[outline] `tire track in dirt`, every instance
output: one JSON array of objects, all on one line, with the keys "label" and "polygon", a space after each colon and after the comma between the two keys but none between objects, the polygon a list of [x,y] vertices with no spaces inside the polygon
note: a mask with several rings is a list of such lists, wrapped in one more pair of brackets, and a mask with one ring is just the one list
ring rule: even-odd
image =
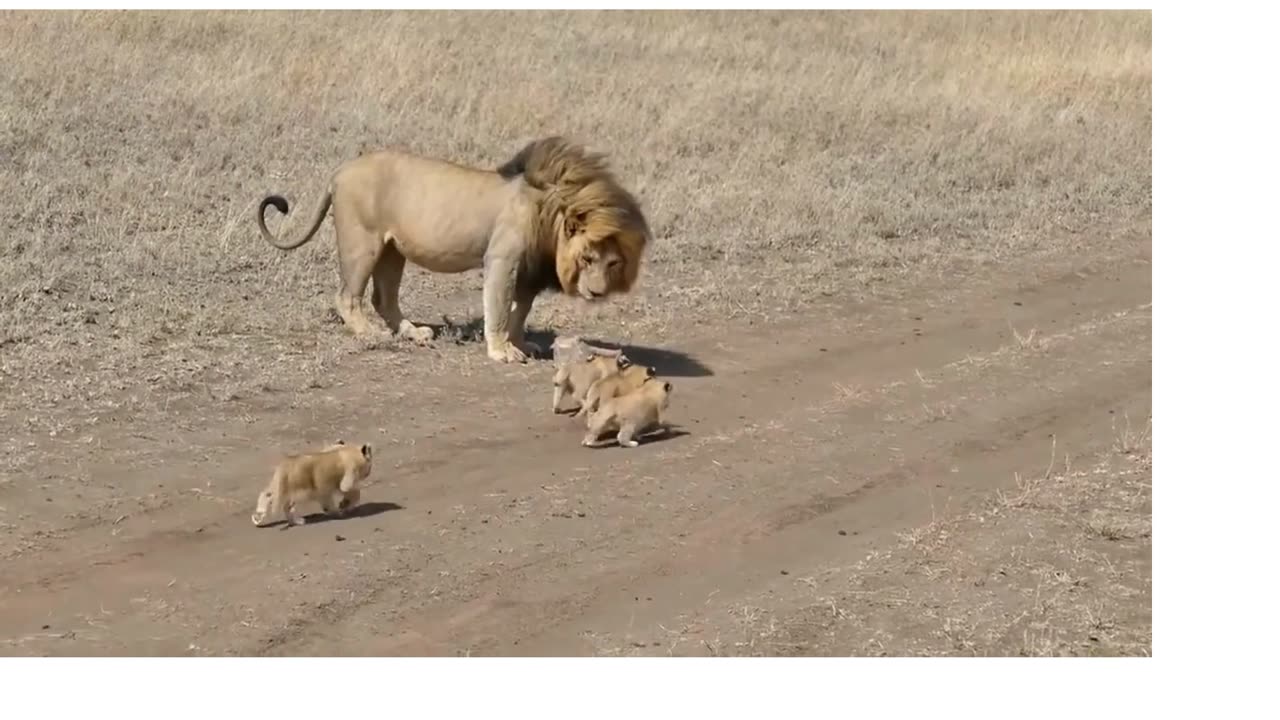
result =
[{"label": "tire track in dirt", "polygon": [[[325,444],[336,436],[350,436],[354,429],[383,427],[391,416],[432,444],[425,453],[414,453],[413,466],[424,471],[452,466],[489,468],[493,450],[508,448],[512,442],[530,440],[506,427],[507,398],[530,397],[529,386],[542,381],[545,368],[539,365],[532,374],[511,368],[483,368],[494,388],[463,388],[421,375],[411,354],[403,357],[395,377],[373,375],[353,389],[339,385],[310,399],[307,404],[281,402],[278,395],[267,394],[223,414],[189,398],[173,405],[186,416],[208,416],[206,431],[192,431],[193,422],[178,422],[178,427],[125,427],[116,443],[140,455],[131,466],[99,467],[93,478],[94,485],[117,486],[138,472],[155,472],[155,466],[172,472],[173,481],[150,487],[149,504],[103,518],[73,523],[39,533],[45,540],[35,546],[47,557],[64,534],[77,545],[87,541],[105,546],[143,537],[159,528],[174,529],[215,522],[227,512],[199,512],[174,506],[193,499],[211,500],[223,506],[240,502],[259,483],[276,457],[272,445],[288,448]],[[862,376],[872,379],[897,370],[897,358],[882,351],[912,342],[922,354],[949,348],[963,328],[974,342],[989,343],[1007,336],[1005,325],[946,306],[939,308],[941,320],[917,321],[920,302],[877,308],[879,316],[901,313],[904,324],[929,329],[928,334],[908,336],[905,329],[865,336],[859,363]],[[740,335],[732,346],[722,341],[700,343],[706,356],[717,356],[718,375],[727,379],[756,376],[777,384],[805,372],[808,366],[823,363],[807,328],[789,328]],[[1021,322],[1034,323],[1037,315],[1017,319],[1017,297],[1035,297],[1040,286],[1032,283],[1020,290],[1005,290],[993,307]],[[843,307],[841,317],[830,323],[833,337],[860,332],[865,326],[856,319],[871,308]],[[1088,308],[1064,294],[1039,301],[1035,312],[1053,319],[1071,306],[1077,315]],[[1084,280],[1080,270],[1072,268],[1050,277],[1046,284],[1066,290]],[[216,465],[218,479],[233,479],[210,491],[179,485],[196,484],[210,474],[203,469],[211,462]],[[238,417],[258,415],[263,430],[255,435],[236,427]],[[453,413],[440,423],[432,411],[466,406],[483,412]],[[136,438],[144,438],[156,448],[137,452]],[[416,401],[425,393],[434,401],[424,410]],[[967,302],[988,294],[981,290],[968,293]],[[757,357],[765,346],[772,350],[765,358]],[[533,439],[543,436],[530,424]],[[203,461],[193,462],[190,456],[204,454]],[[744,401],[741,410],[757,411]],[[686,383],[677,379],[683,396]],[[1001,304],[1012,298],[1012,308]]]},{"label": "tire track in dirt", "polygon": [[[388,414],[411,418],[397,429],[405,436],[435,434],[422,454],[401,443],[383,455],[382,477],[366,497],[403,503],[405,510],[276,533],[251,529],[244,517],[270,460],[258,452],[220,469],[223,490],[245,500],[234,513],[219,504],[176,500],[179,508],[130,520],[122,540],[100,527],[69,535],[38,557],[21,557],[10,565],[0,601],[0,634],[15,652],[161,654],[188,652],[307,653],[450,652],[523,627],[546,630],[547,613],[538,611],[537,597],[569,620],[648,576],[680,570],[661,561],[671,538],[698,528],[718,500],[715,488],[657,479],[672,471],[701,472],[725,451],[742,452],[748,462],[767,467],[776,445],[768,438],[784,431],[796,454],[777,460],[778,473],[792,471],[824,439],[801,422],[815,407],[832,406],[833,382],[856,383],[869,393],[912,377],[906,368],[937,368],[979,348],[999,347],[1010,334],[1003,321],[1015,314],[1019,324],[1047,326],[1150,298],[1150,266],[1140,264],[1101,274],[1062,273],[1021,293],[998,285],[980,288],[990,299],[975,302],[976,290],[935,299],[927,320],[903,324],[892,307],[784,329],[771,338],[761,333],[703,340],[695,349],[729,348],[710,378],[679,378],[672,419],[694,432],[635,451],[588,451],[575,446],[581,430],[547,412],[550,390],[535,392],[548,366],[513,370],[481,383],[430,379],[463,408],[443,418],[448,430],[415,406],[402,377],[367,386],[375,401],[352,422],[355,427],[379,427]],[[800,513],[806,502],[828,503],[812,484],[795,486],[764,483],[735,522],[719,517],[693,537],[708,544],[755,527],[766,536],[786,529],[760,530],[760,510]],[[588,517],[564,519],[550,515],[567,503],[546,485],[581,486]],[[267,416],[274,437],[307,431],[287,407]],[[78,630],[79,643],[38,634],[49,623]],[[591,588],[578,602],[564,603],[563,587],[582,580]],[[773,430],[753,421],[763,408],[784,408]],[[851,410],[846,427],[867,427],[877,420]],[[895,485],[913,485],[919,472],[902,476]],[[495,427],[495,416],[508,418],[517,426]],[[1022,295],[1030,298],[1012,312],[1008,303]],[[493,555],[490,546],[506,544],[508,552]],[[725,392],[750,381],[750,392]],[[346,545],[334,545],[334,534],[346,535]],[[338,387],[333,396],[358,390]]]},{"label": "tire track in dirt", "polygon": [[[620,513],[605,518],[601,526],[622,525],[626,530],[608,534],[567,553],[552,553],[545,562],[509,568],[499,576],[504,582],[491,581],[493,576],[473,574],[458,583],[467,599],[461,608],[452,609],[448,602],[439,613],[426,613],[416,625],[449,629],[487,624],[518,640],[518,629],[503,626],[500,618],[527,617],[534,627],[545,627],[553,618],[539,615],[539,610],[550,610],[554,616],[572,616],[580,603],[592,600],[595,590],[588,591],[586,599],[552,594],[537,602],[538,591],[525,587],[512,588],[511,584],[553,573],[568,587],[596,587],[597,578],[576,576],[573,569],[591,566],[592,555],[602,548],[621,546],[640,554],[661,552],[669,536],[674,540],[676,533],[668,533],[643,521],[628,521],[627,514],[645,518],[669,512],[672,502],[664,506],[623,502]],[[325,652],[325,647],[349,647],[358,643],[374,654],[388,652],[443,652],[467,644],[458,636],[434,637],[425,630],[405,629],[404,625],[415,625],[397,616],[398,639],[369,645],[369,635],[378,632],[379,623],[354,621],[356,637],[344,637],[325,626],[309,628],[301,645],[274,646],[274,651],[288,653]],[[672,519],[670,525],[681,528],[685,522],[696,523],[702,515],[703,506],[694,505],[686,512]],[[682,467],[668,465],[659,469],[644,467],[631,471],[630,476],[667,472],[680,478]],[[357,612],[371,617],[385,611],[372,601],[368,608]],[[608,483],[625,482],[629,475],[615,470]],[[1139,282],[1135,287],[1136,298],[1149,297],[1149,284],[1145,291]],[[660,454],[696,455],[698,451],[680,451],[673,449]],[[1084,297],[1101,298],[1105,295],[1091,295],[1092,288],[1084,288]],[[669,572],[669,568],[660,567],[652,572],[660,574]],[[475,652],[489,652],[482,644]],[[719,537],[708,537],[707,542],[723,540]],[[639,570],[634,575],[643,576],[645,571]],[[501,652],[513,652],[509,646]]]},{"label": "tire track in dirt", "polygon": [[[841,482],[857,486],[838,495],[820,491],[823,484],[805,480],[792,489],[753,475],[768,490],[740,498],[717,511],[710,492],[666,527],[607,536],[575,551],[557,569],[557,583],[543,583],[539,574],[520,571],[469,584],[476,596],[459,607],[448,606],[397,627],[397,634],[385,642],[364,643],[369,654],[406,654],[462,647],[478,654],[581,654],[601,650],[581,639],[600,628],[631,628],[652,638],[660,625],[713,595],[725,603],[778,576],[779,570],[800,571],[846,556],[894,540],[895,533],[928,519],[934,508],[923,484],[934,494],[952,493],[952,508],[966,507],[996,488],[1011,485],[1014,472],[1031,470],[1047,461],[1050,431],[1065,445],[1082,450],[1097,439],[1089,422],[1107,416],[1106,407],[1146,391],[1149,403],[1149,363],[1144,367],[1141,349],[1123,343],[1143,321],[1137,317],[1069,346],[1089,358],[1112,358],[1113,367],[1094,375],[1079,375],[1077,363],[1051,355],[1030,361],[1059,388],[1055,393],[1042,386],[1016,387],[1017,377],[987,374],[943,384],[947,392],[980,386],[987,394],[974,402],[969,420],[941,425],[929,419],[893,425],[892,431],[877,429],[883,423],[872,413],[853,413],[837,432],[876,437],[853,446],[822,440],[778,460],[794,478],[811,478],[870,463],[870,471]],[[309,636],[300,650],[306,654],[356,641],[328,629]],[[629,559],[611,561],[604,572],[592,558],[618,545],[634,548],[645,541],[657,541]],[[899,453],[885,452],[891,442],[902,452],[922,459],[903,462]],[[844,543],[835,532],[852,528],[856,537]],[[924,395],[917,387],[908,387],[908,402]],[[667,469],[677,477],[688,474],[676,464]],[[1046,403],[1046,398],[1063,397],[1062,404]]]},{"label": "tire track in dirt", "polygon": [[[784,586],[850,559],[862,558],[878,547],[893,546],[899,533],[929,522],[935,513],[963,512],[983,502],[994,490],[1011,488],[1015,473],[1035,473],[1048,462],[1050,444],[1087,454],[1114,441],[1109,435],[1096,433],[1097,424],[1109,416],[1109,408],[1150,405],[1150,368],[1134,357],[1115,368],[1083,380],[1061,367],[1061,404],[1048,403],[1044,389],[1012,389],[1005,395],[992,394],[973,405],[1000,417],[978,418],[942,426],[930,419],[902,425],[861,447],[844,446],[793,464],[795,475],[806,477],[840,468],[859,468],[840,486],[855,485],[848,491],[799,493],[779,507],[767,507],[753,516],[712,519],[681,539],[672,558],[662,562],[628,593],[602,596],[560,628],[535,623],[533,637],[523,639],[517,649],[500,641],[474,650],[484,654],[593,654],[629,645],[632,633],[653,649],[665,644],[666,628],[697,624],[699,618],[728,618],[732,609],[763,587],[779,586],[771,596],[774,608],[786,593]],[[880,452],[891,441],[919,459],[902,461]],[[664,603],[625,602],[638,596],[668,598]],[[1116,332],[1098,340],[1114,343],[1125,337]],[[684,641],[699,639],[698,633],[681,633]],[[1101,343],[1082,344],[1092,355]],[[851,432],[864,428],[856,423],[846,426]],[[612,628],[615,642],[606,640]]]}]

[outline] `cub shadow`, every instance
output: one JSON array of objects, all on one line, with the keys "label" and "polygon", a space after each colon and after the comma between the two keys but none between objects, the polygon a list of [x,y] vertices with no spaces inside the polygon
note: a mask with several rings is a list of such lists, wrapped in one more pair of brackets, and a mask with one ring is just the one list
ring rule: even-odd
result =
[{"label": "cub shadow", "polygon": [[[405,509],[401,505],[391,502],[367,502],[360,504],[349,510],[343,516],[330,516],[320,512],[311,513],[302,516],[305,520],[304,528],[316,524],[321,524],[329,522],[376,516],[386,512]],[[283,518],[260,527],[267,528],[279,526],[284,530],[290,527],[285,519]]]},{"label": "cub shadow", "polygon": [[691,435],[691,433],[676,425],[668,425],[666,428],[652,431],[635,437],[641,443],[635,448],[624,448],[616,442],[617,433],[613,431],[602,433],[598,439],[605,444],[596,447],[586,447],[582,449],[593,450],[618,449],[627,450],[639,450],[651,444],[664,442]]}]

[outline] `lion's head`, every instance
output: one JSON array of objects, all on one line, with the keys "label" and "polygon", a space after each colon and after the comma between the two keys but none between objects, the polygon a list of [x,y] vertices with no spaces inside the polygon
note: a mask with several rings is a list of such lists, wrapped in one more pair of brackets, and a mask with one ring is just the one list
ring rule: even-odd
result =
[{"label": "lion's head", "polygon": [[563,292],[590,300],[603,298],[613,293],[630,291],[638,276],[643,253],[651,238],[646,219],[633,196],[616,181],[600,154],[590,153],[560,137],[552,137],[532,142],[499,170],[505,177],[521,174],[529,185],[543,191],[535,228],[539,250],[549,255],[554,254],[556,274]]}]

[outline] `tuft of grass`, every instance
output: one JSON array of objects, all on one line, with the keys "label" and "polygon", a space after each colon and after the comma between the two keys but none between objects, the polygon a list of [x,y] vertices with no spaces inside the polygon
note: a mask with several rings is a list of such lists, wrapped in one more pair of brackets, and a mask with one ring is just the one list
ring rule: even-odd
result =
[{"label": "tuft of grass", "polygon": [[998,489],[995,494],[997,506],[1004,509],[1012,510],[1024,507],[1036,496],[1040,494],[1041,486],[1050,480],[1053,475],[1057,454],[1057,440],[1056,436],[1052,438],[1050,458],[1044,472],[1041,476],[1024,479],[1020,473],[1015,473],[1014,479],[1016,492],[1008,493]]},{"label": "tuft of grass", "polygon": [[1119,427],[1115,418],[1112,419],[1112,427],[1115,438],[1113,448],[1117,453],[1129,457],[1142,466],[1150,467],[1152,462],[1152,418],[1148,417],[1144,426],[1135,429],[1128,414],[1124,413],[1124,427]]},{"label": "tuft of grass", "polygon": [[1037,338],[1037,331],[1033,328],[1025,334],[1020,333],[1010,322],[1008,326],[1018,348],[1025,351],[1038,351],[1042,350],[1047,346],[1047,342],[1043,336]]}]

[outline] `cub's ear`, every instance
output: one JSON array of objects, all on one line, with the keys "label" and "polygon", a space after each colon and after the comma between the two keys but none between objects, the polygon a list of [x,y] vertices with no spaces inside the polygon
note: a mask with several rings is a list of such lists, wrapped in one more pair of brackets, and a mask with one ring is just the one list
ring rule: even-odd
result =
[{"label": "cub's ear", "polygon": [[672,385],[670,382],[666,382],[665,384],[664,382],[664,391],[670,393],[672,389]]},{"label": "cub's ear", "polygon": [[361,452],[363,456],[367,459],[371,459],[373,454],[373,445],[366,443],[361,446]]}]

